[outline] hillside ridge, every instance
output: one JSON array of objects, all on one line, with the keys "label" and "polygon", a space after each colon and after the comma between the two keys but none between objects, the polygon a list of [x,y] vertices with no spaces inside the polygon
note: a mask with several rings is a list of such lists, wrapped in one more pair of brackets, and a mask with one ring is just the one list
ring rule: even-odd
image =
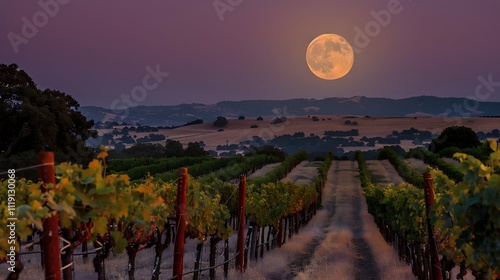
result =
[{"label": "hillside ridge", "polygon": [[157,126],[178,126],[197,119],[201,119],[205,121],[214,121],[218,115],[228,118],[268,116],[274,116],[278,117],[285,116],[328,115],[354,115],[378,117],[436,116],[449,117],[474,117],[499,115],[500,109],[500,102],[472,102],[465,98],[446,98],[427,96],[421,96],[398,99],[366,97],[362,96],[355,96],[351,97],[332,97],[321,99],[313,99],[301,98],[282,100],[258,100],[222,101],[215,104],[204,104],[198,103],[160,106],[143,106],[131,107],[121,111],[95,106],[81,106],[80,110],[88,119],[92,119],[96,122],[116,121],[137,124]]}]

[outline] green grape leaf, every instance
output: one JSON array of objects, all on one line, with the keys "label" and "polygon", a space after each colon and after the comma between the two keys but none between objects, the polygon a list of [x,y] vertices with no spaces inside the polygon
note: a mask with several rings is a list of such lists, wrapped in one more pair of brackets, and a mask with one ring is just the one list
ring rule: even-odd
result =
[{"label": "green grape leaf", "polygon": [[108,231],[108,219],[105,217],[99,217],[93,221],[94,224],[91,230],[92,233],[98,234],[102,236]]},{"label": "green grape leaf", "polygon": [[106,181],[102,180],[97,180],[96,183],[96,194],[101,195],[113,193],[115,190],[115,186],[111,184],[109,185],[106,184]]},{"label": "green grape leaf", "polygon": [[72,224],[72,219],[71,221],[69,214],[65,212],[61,212],[59,216],[59,219],[61,223],[62,228],[66,228],[67,229],[71,228]]},{"label": "green grape leaf", "polygon": [[128,243],[126,239],[124,238],[122,233],[118,231],[114,231],[110,233],[112,237],[115,242],[115,246],[113,250],[116,254],[118,254],[122,253],[125,249]]}]

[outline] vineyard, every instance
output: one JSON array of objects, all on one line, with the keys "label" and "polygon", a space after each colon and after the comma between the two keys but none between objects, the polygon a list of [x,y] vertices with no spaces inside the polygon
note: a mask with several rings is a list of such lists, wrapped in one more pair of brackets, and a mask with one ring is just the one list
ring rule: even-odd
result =
[{"label": "vineyard", "polygon": [[415,171],[388,148],[380,154],[389,159],[397,171],[407,182],[397,185],[392,184],[386,185],[373,183],[367,163],[360,152],[356,153],[361,180],[369,211],[373,216],[387,242],[393,244],[402,258],[412,265],[413,272],[420,279],[451,279],[452,271],[456,266],[461,267],[456,279],[461,279],[470,272],[476,279],[497,279],[500,275],[500,243],[500,225],[497,218],[500,213],[500,152],[495,142],[490,142],[493,152],[485,163],[467,154],[455,153],[455,157],[461,164],[456,168],[430,152],[420,149],[411,151],[408,156],[421,158],[435,168],[430,169],[427,178],[417,176]]},{"label": "vineyard", "polygon": [[[76,164],[62,163],[54,167],[50,158],[37,167],[45,182],[32,182],[22,179],[15,179],[17,221],[15,225],[16,241],[15,258],[11,258],[7,229],[10,207],[4,200],[0,206],[2,224],[0,258],[5,261],[17,260],[9,277],[23,276],[27,273],[40,273],[33,266],[32,260],[38,260],[40,266],[44,267],[46,277],[58,275],[61,268],[63,279],[78,279],[82,276],[101,279],[117,277],[135,279],[136,262],[145,259],[141,254],[146,254],[151,258],[147,263],[151,264],[149,275],[154,279],[169,277],[180,279],[179,275],[191,274],[194,279],[201,277],[204,271],[209,270],[209,279],[215,279],[216,270],[227,274],[230,263],[235,263],[242,272],[250,260],[256,260],[272,248],[279,247],[295,234],[311,219],[316,210],[319,194],[326,179],[326,173],[331,163],[331,154],[324,162],[319,164],[316,179],[307,184],[296,185],[291,180],[282,180],[296,166],[307,158],[306,152],[300,152],[281,161],[276,157],[265,155],[216,159],[183,158],[176,161],[168,159],[112,160],[107,162],[107,153],[104,149],[86,168]],[[245,177],[266,165],[276,162],[280,163],[263,176],[246,182]],[[91,256],[95,276],[79,273],[78,265],[87,266],[86,260]],[[127,260],[124,266],[110,275],[108,266],[118,258]],[[206,241],[210,244],[209,265],[203,268],[202,255]],[[14,181],[5,180],[0,183],[2,195],[7,196],[8,185]],[[232,247],[237,234],[239,239],[245,231],[244,246]],[[183,262],[184,246],[187,254],[194,254],[194,263]],[[30,265],[21,273],[24,265],[20,260],[26,260]],[[59,232],[59,236],[46,234],[51,230]],[[219,255],[224,255],[224,260],[216,265]],[[243,206],[239,199],[243,187]],[[151,174],[141,179],[145,170]],[[57,178],[50,179],[50,173],[55,174]],[[50,246],[57,248],[51,251]]]},{"label": "vineyard", "polygon": [[[368,244],[361,234],[362,228],[357,221],[364,219],[359,211],[362,189],[368,209],[386,242],[393,246],[400,259],[409,264],[414,275],[419,279],[462,279],[466,275],[473,275],[475,279],[497,279],[499,275],[499,230],[498,217],[500,210],[500,151],[493,141],[489,158],[481,161],[467,154],[454,154],[459,166],[448,163],[433,153],[420,149],[410,150],[405,161],[390,148],[382,148],[377,161],[365,161],[361,152],[356,152],[356,162],[334,162],[332,153],[322,162],[308,162],[306,152],[299,152],[284,159],[268,155],[241,156],[224,158],[134,159],[109,160],[105,149],[86,167],[70,163],[53,164],[53,159],[41,157],[38,171],[43,181],[35,182],[17,178],[0,181],[2,196],[12,197],[9,190],[15,188],[15,211],[7,199],[0,204],[1,237],[0,258],[12,269],[9,280],[33,275],[68,279],[182,279],[217,279],[245,271],[277,249],[306,239],[298,232],[312,221],[323,233],[308,242],[306,253],[297,255],[283,269],[291,271],[290,277],[326,277],[308,266],[322,267],[317,255],[332,255],[333,259],[350,254],[365,255],[364,259],[349,257],[356,267],[337,277],[382,277],[381,262],[365,248]],[[333,230],[337,227],[350,227],[353,235],[343,252],[327,242],[346,239],[345,232]],[[17,216],[14,237],[10,232],[12,210]],[[357,170],[358,177],[344,175],[347,170]],[[430,165],[424,176],[421,168]],[[337,186],[338,180],[348,180]],[[315,214],[322,209],[319,219]]]}]

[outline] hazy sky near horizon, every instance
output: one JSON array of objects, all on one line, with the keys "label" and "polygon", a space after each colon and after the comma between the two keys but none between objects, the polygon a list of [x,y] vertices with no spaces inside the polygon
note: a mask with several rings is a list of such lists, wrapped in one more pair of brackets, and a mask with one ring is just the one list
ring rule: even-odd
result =
[{"label": "hazy sky near horizon", "polygon": [[[201,103],[210,104],[226,100],[346,97],[357,95],[397,98],[424,95],[447,97],[479,96],[483,101],[500,101],[500,1],[488,0],[471,1],[353,0],[334,1],[328,0],[277,0],[143,1],[51,0],[31,1],[1,0],[0,5],[0,63],[16,63],[31,76],[40,88],[58,89],[71,95],[83,105],[96,105],[108,108],[118,101],[124,103],[122,95],[128,95],[134,105],[170,105],[184,103]],[[345,38],[356,50],[352,71],[341,79],[329,81],[320,79],[312,74],[305,61],[306,48],[312,39],[323,33],[336,33]],[[157,68],[170,74],[147,80],[147,92],[138,98],[131,97],[132,91],[143,84],[147,74]],[[478,95],[475,90],[481,85],[480,76],[493,81],[489,86],[482,86]],[[386,22],[377,23],[374,14],[378,14]],[[42,3],[50,3],[45,12]]]}]

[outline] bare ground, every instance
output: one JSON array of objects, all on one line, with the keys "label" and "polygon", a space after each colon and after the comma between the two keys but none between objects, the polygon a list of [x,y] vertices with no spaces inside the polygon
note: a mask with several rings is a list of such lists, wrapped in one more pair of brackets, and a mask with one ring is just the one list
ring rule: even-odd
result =
[{"label": "bare ground", "polygon": [[[334,162],[333,173],[329,173],[329,178],[325,190],[325,197],[328,192],[327,203],[327,208],[331,214],[327,233],[313,256],[309,266],[302,272],[297,275],[296,279],[405,279],[414,279],[408,266],[400,261],[392,248],[384,241],[375,224],[371,215],[367,214],[367,209],[358,178],[357,163],[341,161],[342,162]],[[328,187],[330,191],[326,192]]]},{"label": "bare ground", "polygon": [[[330,267],[332,272],[335,271],[336,276],[342,279],[379,279],[379,271],[370,248],[362,236],[363,226],[360,216],[360,202],[362,198],[359,187],[359,182],[356,177],[357,173],[357,166],[355,162],[337,162],[334,162],[334,172],[329,179],[326,187],[330,187],[332,191],[328,200],[327,209],[329,210],[330,222],[326,224],[328,232],[318,247],[317,254],[312,255],[312,268],[307,269],[302,273],[298,275],[297,279],[317,279],[322,278],[322,275],[317,275],[324,273],[325,267]],[[324,248],[330,248],[334,250],[325,251]]]}]

